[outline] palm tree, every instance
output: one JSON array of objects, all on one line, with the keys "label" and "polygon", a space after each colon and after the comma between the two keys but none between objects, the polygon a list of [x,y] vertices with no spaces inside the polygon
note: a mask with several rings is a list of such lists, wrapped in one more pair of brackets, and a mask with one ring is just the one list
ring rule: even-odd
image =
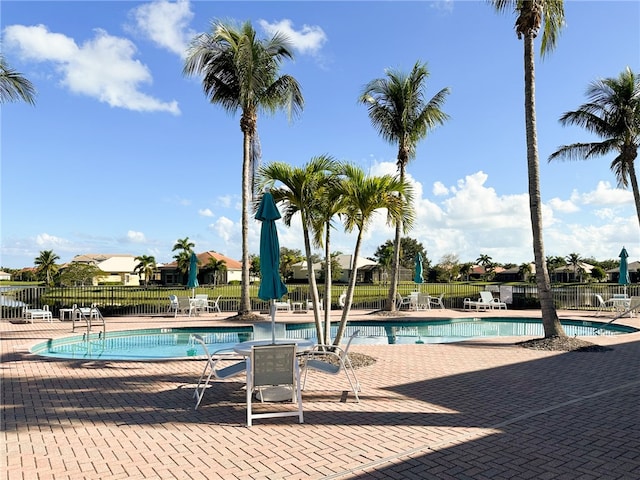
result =
[{"label": "palm tree", "polygon": [[578,272],[583,271],[581,266],[582,260],[581,256],[577,253],[570,253],[566,258],[566,264],[573,266],[574,277],[574,281],[582,281],[581,274],[578,278]]},{"label": "palm tree", "polygon": [[532,271],[531,264],[527,262],[528,263],[522,263],[519,267],[518,272],[519,274],[525,282],[529,281],[530,275],[531,277]]},{"label": "palm tree", "polygon": [[543,56],[554,48],[561,29],[564,25],[564,13],[563,0],[489,0],[498,12],[510,11],[514,10],[517,16],[515,24],[515,28],[518,39],[524,39],[524,78],[525,114],[528,178],[528,189],[537,287],[540,302],[545,338],[565,335],[554,305],[549,275],[545,261],[542,227],[542,205],[540,189],[539,156],[538,152],[535,102],[535,80],[534,41],[542,26],[541,55]]},{"label": "palm tree", "polygon": [[347,163],[342,167],[344,180],[340,185],[341,190],[342,214],[346,233],[357,229],[357,236],[346,295],[345,304],[342,311],[341,321],[333,345],[339,345],[346,325],[353,298],[357,275],[357,259],[359,255],[363,236],[371,223],[376,212],[381,209],[387,209],[387,224],[394,224],[401,223],[411,228],[414,220],[413,199],[413,193],[411,185],[398,177],[387,175],[375,177],[367,176],[361,168]]},{"label": "palm tree", "polygon": [[566,261],[564,257],[560,256],[548,256],[546,259],[547,270],[550,272],[554,273],[557,269],[566,265]]},{"label": "palm tree", "polygon": [[638,218],[640,223],[640,194],[635,167],[635,163],[640,145],[640,76],[636,76],[628,66],[617,78],[607,78],[591,83],[586,93],[590,101],[582,105],[576,110],[564,113],[559,120],[562,125],[574,125],[582,127],[600,138],[601,142],[576,143],[559,147],[557,151],[549,156],[549,160],[566,160],[589,159],[615,152],[616,156],[611,163],[611,169],[615,175],[619,186],[625,188],[631,183]]},{"label": "palm tree", "polygon": [[171,251],[179,251],[173,258],[177,261],[177,268],[179,272],[186,276],[189,270],[191,253],[193,253],[194,243],[190,241],[188,237],[183,238],[185,239],[178,239],[174,245]]},{"label": "palm tree", "polygon": [[[401,184],[405,179],[405,170],[408,162],[415,157],[417,143],[438,125],[443,124],[449,117],[440,110],[449,92],[448,88],[442,89],[427,102],[425,98],[425,83],[429,73],[426,65],[418,61],[409,74],[394,70],[386,70],[386,77],[373,80],[365,86],[359,101],[367,106],[370,120],[381,136],[390,143],[398,145],[397,163]],[[386,309],[392,311],[396,309],[396,299],[398,284],[400,257],[400,244],[402,232],[407,231],[405,225],[398,223],[395,228],[394,253],[390,286]]]},{"label": "palm tree", "polygon": [[221,105],[224,110],[233,113],[241,110],[240,126],[243,136],[242,191],[242,270],[241,295],[238,315],[248,314],[251,310],[249,283],[249,271],[250,267],[248,243],[249,223],[249,210],[252,182],[251,174],[256,166],[252,161],[257,153],[254,145],[257,140],[257,119],[259,110],[273,113],[284,107],[291,116],[300,112],[304,104],[300,88],[296,80],[290,75],[279,75],[279,69],[283,60],[294,58],[288,38],[278,32],[268,40],[259,40],[250,22],[246,22],[240,26],[230,25],[218,21],[212,24],[211,32],[199,34],[193,39],[187,52],[183,73],[188,76],[201,75],[204,93],[211,103]]},{"label": "palm tree", "polygon": [[464,276],[466,281],[469,281],[469,276],[473,268],[473,264],[471,262],[467,262],[463,264],[462,264],[460,268],[460,274]]},{"label": "palm tree", "polygon": [[139,262],[134,269],[134,271],[144,275],[145,280],[144,281],[145,287],[148,286],[149,280],[153,275],[157,267],[155,257],[146,255],[139,256],[135,256],[135,260]]},{"label": "palm tree", "polygon": [[3,55],[0,53],[0,104],[21,100],[34,106],[35,102],[35,88],[32,83],[18,72],[12,69],[7,63]]},{"label": "palm tree", "polygon": [[218,284],[219,276],[224,274],[227,270],[226,262],[223,259],[219,260],[212,256],[211,256],[208,261],[204,268],[206,271],[211,271],[213,275],[213,281],[214,285]]},{"label": "palm tree", "polygon": [[51,250],[40,251],[39,256],[35,258],[34,263],[36,267],[36,271],[40,277],[45,279],[47,287],[51,285],[53,277],[57,272],[59,268],[55,262],[61,258]]},{"label": "palm tree", "polygon": [[[341,196],[343,179],[338,176],[343,166],[338,165],[338,170],[329,174],[322,182],[312,207],[313,214],[312,219],[313,229],[315,233],[314,244],[318,246],[324,246],[324,303],[324,335],[320,344],[330,345],[331,337],[331,324],[332,284],[336,275],[341,276],[342,270],[336,257],[339,253],[331,253],[331,232],[335,227],[334,218],[342,213],[343,206]],[[314,310],[318,309],[315,304]]]},{"label": "palm tree", "polygon": [[486,280],[491,272],[493,267],[493,261],[492,257],[486,254],[481,254],[476,260],[477,264],[483,267],[484,271],[482,277]]},{"label": "palm tree", "polygon": [[285,225],[290,226],[293,217],[299,213],[303,231],[303,238],[311,296],[314,307],[314,316],[317,337],[319,340],[323,338],[318,307],[319,299],[315,274],[313,269],[312,250],[312,239],[317,244],[318,236],[317,232],[318,226],[317,219],[320,215],[318,208],[320,200],[326,195],[327,185],[331,183],[335,172],[338,168],[338,164],[332,157],[325,155],[314,157],[303,167],[294,167],[282,162],[274,162],[259,169],[260,187],[269,187],[275,201],[284,204],[283,221]]}]

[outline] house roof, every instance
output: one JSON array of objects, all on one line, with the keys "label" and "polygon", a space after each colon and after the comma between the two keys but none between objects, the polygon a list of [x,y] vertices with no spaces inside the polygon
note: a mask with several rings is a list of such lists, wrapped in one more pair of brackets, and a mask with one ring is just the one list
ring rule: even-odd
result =
[{"label": "house roof", "polygon": [[[200,267],[206,266],[209,262],[210,258],[214,258],[218,261],[224,261],[227,271],[242,270],[242,264],[241,262],[226,256],[214,251],[207,251],[202,253],[196,254]],[[177,261],[174,261],[166,264],[158,268],[165,269],[177,269]]]},{"label": "house roof", "polygon": [[[336,259],[342,270],[351,270],[352,261],[353,255],[347,254],[341,254],[336,256]],[[358,269],[368,269],[375,268],[379,264],[372,260],[363,257],[359,257],[356,264]],[[307,270],[307,265],[306,260],[294,265],[300,268],[300,270]],[[322,266],[322,262],[314,263],[314,270],[319,270]]]},{"label": "house roof", "polygon": [[[574,266],[572,265],[564,265],[553,270],[553,273],[559,273],[563,272],[574,273]],[[582,269],[585,273],[591,273],[594,267],[593,265],[583,262],[578,262],[578,268]]]},{"label": "house roof", "polygon": [[76,255],[70,262],[85,263],[91,263],[96,264],[115,257],[129,258],[134,258],[134,255],[128,254],[84,254],[80,255]]},{"label": "house roof", "polygon": [[[640,261],[636,261],[628,263],[628,271],[633,272],[635,272],[640,271]],[[617,268],[610,269],[605,272],[609,273],[618,273],[620,269],[618,268],[620,267],[615,267]]]},{"label": "house roof", "polygon": [[124,272],[129,273],[133,272],[138,263],[134,255],[128,254],[84,254],[82,255],[77,255],[72,259],[70,263],[82,263],[97,266],[101,270],[108,273],[120,273]]}]

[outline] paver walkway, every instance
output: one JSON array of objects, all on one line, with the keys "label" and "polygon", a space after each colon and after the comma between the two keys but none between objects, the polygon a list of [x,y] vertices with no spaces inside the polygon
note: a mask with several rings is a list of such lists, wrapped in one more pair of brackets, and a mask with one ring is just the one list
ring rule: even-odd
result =
[{"label": "paver walkway", "polygon": [[[311,377],[303,394],[305,423],[298,425],[296,417],[260,420],[251,429],[245,427],[244,391],[237,381],[220,382],[206,392],[200,409],[193,411],[193,385],[203,366],[202,361],[118,362],[45,359],[27,353],[35,342],[70,334],[70,324],[58,321],[18,325],[0,320],[2,388],[2,470],[4,479],[334,479],[636,479],[640,478],[640,333],[589,338],[592,342],[613,347],[607,352],[565,353],[527,350],[514,345],[514,337],[450,344],[396,345],[354,345],[351,349],[376,357],[376,364],[357,370],[362,387],[361,402],[356,404],[343,377]],[[177,323],[173,318],[107,318],[109,330],[158,327]],[[223,323],[223,316],[177,320],[182,325],[209,325]],[[422,316],[468,316],[468,312],[429,312],[411,314]],[[639,319],[628,319],[624,322],[640,327]],[[560,312],[564,316],[576,317],[576,312]]]}]

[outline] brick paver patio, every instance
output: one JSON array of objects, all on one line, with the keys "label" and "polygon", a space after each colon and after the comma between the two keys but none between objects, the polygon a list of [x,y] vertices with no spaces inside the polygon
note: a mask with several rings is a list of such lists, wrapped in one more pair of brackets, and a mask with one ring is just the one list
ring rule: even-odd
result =
[{"label": "brick paver patio", "polygon": [[[377,363],[357,370],[362,387],[361,402],[356,404],[344,377],[311,377],[303,394],[305,423],[298,425],[296,417],[258,420],[252,428],[245,427],[244,393],[240,381],[222,381],[207,391],[197,412],[193,409],[192,389],[204,363],[200,360],[129,362],[46,359],[29,354],[28,348],[38,341],[69,335],[69,322],[14,324],[0,320],[2,385],[2,467],[4,479],[354,479],[377,478],[406,479],[640,479],[640,333],[589,338],[592,342],[613,347],[611,351],[570,353],[527,350],[513,345],[520,339],[502,338],[451,344],[393,345],[353,345],[352,350],[373,356]],[[224,315],[193,318],[107,318],[108,331],[182,325],[225,324]],[[414,316],[468,316],[468,312],[435,311],[410,314]],[[279,314],[280,320],[300,319],[301,315]],[[640,328],[640,321],[634,317],[623,322]],[[560,312],[563,317],[578,318],[577,312]],[[476,316],[493,316],[506,314],[490,312]],[[515,316],[524,312],[507,311],[506,315]],[[592,322],[593,313],[583,313]]]}]

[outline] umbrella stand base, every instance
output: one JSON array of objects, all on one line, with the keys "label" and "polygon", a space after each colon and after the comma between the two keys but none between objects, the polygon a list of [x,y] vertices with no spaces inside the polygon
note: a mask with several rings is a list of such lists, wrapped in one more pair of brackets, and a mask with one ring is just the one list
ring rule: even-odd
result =
[{"label": "umbrella stand base", "polygon": [[271,402],[276,402],[291,401],[293,396],[292,389],[287,387],[281,386],[274,386],[272,387],[268,387],[258,391],[256,394],[256,398],[260,401]]}]

